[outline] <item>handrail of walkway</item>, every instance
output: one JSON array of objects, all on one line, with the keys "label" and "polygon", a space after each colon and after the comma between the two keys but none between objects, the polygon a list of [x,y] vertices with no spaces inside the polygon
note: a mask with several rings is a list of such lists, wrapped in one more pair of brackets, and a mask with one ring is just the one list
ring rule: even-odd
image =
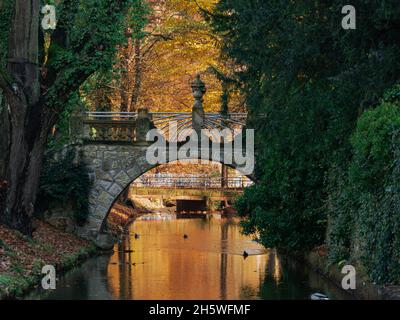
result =
[{"label": "handrail of walkway", "polygon": [[[84,113],[84,115],[90,118],[94,117],[95,118],[106,118],[123,117],[134,118],[138,116],[138,112],[110,112],[89,111]],[[189,112],[150,112],[149,115],[154,116],[161,117],[166,116],[164,117],[175,116],[190,116],[193,114]],[[206,116],[217,118],[243,118],[247,117],[247,113],[229,113],[226,117],[218,113],[205,113]]]},{"label": "handrail of walkway", "polygon": [[154,187],[161,188],[166,187],[171,188],[206,188],[221,189],[225,188],[232,189],[242,189],[250,186],[254,183],[244,176],[223,178],[219,177],[212,177],[205,175],[192,175],[158,174],[152,175],[146,174],[135,181],[132,185],[136,187]]}]

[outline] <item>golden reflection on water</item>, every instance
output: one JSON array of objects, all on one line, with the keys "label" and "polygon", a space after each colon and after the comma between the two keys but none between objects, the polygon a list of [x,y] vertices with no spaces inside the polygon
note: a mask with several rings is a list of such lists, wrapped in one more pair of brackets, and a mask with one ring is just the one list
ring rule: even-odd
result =
[{"label": "golden reflection on water", "polygon": [[[279,283],[281,275],[279,260],[273,251],[269,252],[250,238],[241,234],[237,220],[213,218],[202,220],[197,219],[137,221],[131,225],[130,230],[131,236],[117,246],[108,266],[108,283],[114,298],[119,299],[236,299],[253,299],[258,298],[261,285],[265,277],[266,270],[271,270],[271,275],[275,281]],[[242,255],[245,250],[250,256],[245,260]],[[136,233],[141,236],[137,239],[132,235]],[[187,239],[183,239],[185,234],[189,235]]]}]

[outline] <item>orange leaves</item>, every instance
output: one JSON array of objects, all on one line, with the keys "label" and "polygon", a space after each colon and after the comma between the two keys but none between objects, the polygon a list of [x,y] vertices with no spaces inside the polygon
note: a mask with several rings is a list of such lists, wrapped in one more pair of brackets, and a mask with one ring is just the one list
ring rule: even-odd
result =
[{"label": "orange leaves", "polygon": [[[204,104],[206,112],[218,112],[221,107],[222,83],[210,69],[210,65],[229,76],[233,69],[226,60],[221,58],[219,39],[205,20],[201,9],[212,11],[213,7],[217,0],[200,0],[196,1],[178,0],[146,0],[151,9],[147,19],[147,24],[140,35],[127,29],[127,44],[119,48],[117,62],[114,67],[114,80],[102,89],[94,89],[99,95],[93,94],[91,100],[98,100],[90,105],[111,105],[112,111],[135,111],[141,108],[148,108],[153,112],[187,112],[191,110],[193,103],[193,98],[190,84],[196,74],[201,73],[207,87]],[[236,111],[241,103],[237,96],[231,93],[230,108]]]},{"label": "orange leaves", "polygon": [[72,235],[58,230],[42,222],[38,222],[38,227],[34,234],[33,239],[28,239],[17,232],[0,226],[0,238],[3,246],[0,245],[0,273],[12,271],[12,266],[20,266],[25,273],[31,273],[37,261],[42,261],[48,264],[56,265],[61,262],[65,255],[73,254],[80,251],[82,248],[90,246],[89,242],[79,239]]}]

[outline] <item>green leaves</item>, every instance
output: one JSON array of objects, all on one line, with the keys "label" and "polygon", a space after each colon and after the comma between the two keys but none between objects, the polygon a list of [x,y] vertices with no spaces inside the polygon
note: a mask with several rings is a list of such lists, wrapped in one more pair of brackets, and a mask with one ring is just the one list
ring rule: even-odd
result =
[{"label": "green leaves", "polygon": [[[357,31],[346,31],[341,28],[343,2],[338,0],[322,1],[282,1],[278,0],[258,1],[220,0],[212,18],[214,30],[222,36],[224,53],[238,64],[236,76],[241,82],[240,87],[246,96],[250,120],[249,126],[256,129],[257,174],[260,184],[248,190],[236,205],[247,219],[244,225],[245,232],[258,234],[264,246],[298,250],[308,249],[328,241],[331,259],[335,262],[351,258],[360,262],[363,255],[370,275],[384,282],[396,278],[395,258],[400,256],[394,248],[398,238],[393,235],[399,232],[397,215],[393,208],[397,206],[395,195],[397,184],[394,174],[398,161],[394,145],[398,145],[399,120],[397,99],[398,89],[390,90],[381,105],[375,110],[364,112],[376,108],[385,91],[399,81],[400,67],[400,29],[399,25],[400,11],[397,0],[381,1],[357,0],[351,4],[357,8]],[[328,227],[328,239],[324,238]],[[353,249],[362,247],[362,251]]]},{"label": "green leaves", "polygon": [[61,159],[57,161],[52,160],[46,162],[43,174],[42,173],[39,200],[49,202],[54,201],[66,205],[70,202],[72,202],[74,207],[75,220],[80,225],[84,224],[88,215],[89,206],[88,202],[91,183],[86,166],[84,164],[74,165],[75,151],[68,151],[66,155]]},{"label": "green leaves", "polygon": [[[112,68],[117,46],[125,42],[126,38],[124,33],[131,21],[131,10],[139,5],[140,0],[92,0],[82,1],[64,0],[57,8],[58,18],[58,27],[52,34],[46,67],[50,68],[52,76],[45,80],[49,88],[46,92],[46,99],[50,107],[58,111],[62,111],[65,103],[73,92],[76,92],[85,81],[99,69],[108,70]],[[144,18],[142,12],[135,15],[141,25]]]},{"label": "green leaves", "polygon": [[384,284],[395,283],[400,283],[399,245],[400,237],[399,190],[400,169],[399,165],[400,155],[399,151],[400,139],[400,99],[396,96],[400,86],[396,86],[384,93],[384,98],[378,108],[365,112],[359,119],[355,133],[350,137],[353,150],[353,157],[349,164],[347,172],[342,172],[342,178],[331,192],[331,220],[329,234],[330,256],[332,263],[344,258],[354,260],[362,264],[373,281]]}]

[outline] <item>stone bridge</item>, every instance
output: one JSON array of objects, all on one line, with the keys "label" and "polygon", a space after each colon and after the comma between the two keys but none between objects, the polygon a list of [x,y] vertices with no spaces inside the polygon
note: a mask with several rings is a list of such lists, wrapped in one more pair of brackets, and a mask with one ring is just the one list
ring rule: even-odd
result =
[{"label": "stone bridge", "polygon": [[[92,112],[75,114],[71,119],[70,128],[72,147],[78,150],[79,157],[78,161],[84,161],[88,167],[93,184],[90,192],[89,205],[89,213],[87,224],[83,227],[79,228],[78,233],[85,238],[96,239],[101,248],[107,240],[106,225],[108,213],[116,200],[127,187],[136,179],[157,166],[177,160],[175,156],[171,156],[170,151],[172,144],[178,147],[184,146],[185,141],[179,141],[179,133],[176,143],[167,142],[164,150],[165,156],[164,161],[155,164],[148,162],[148,151],[153,142],[147,141],[146,136],[150,129],[158,127],[161,132],[165,127],[165,123],[172,120],[176,120],[181,131],[191,129],[197,132],[209,126],[216,128],[245,126],[245,114],[234,114],[222,115],[205,113],[202,105],[205,86],[198,76],[192,85],[195,103],[191,114],[179,113],[171,113],[151,114],[146,109],[142,109],[137,113]],[[208,160],[222,163],[239,171],[244,169],[235,162],[235,157],[231,163],[225,163],[227,152],[235,152],[226,148],[227,142],[213,141],[209,137],[209,145],[205,147],[199,144],[197,152],[191,154],[185,153],[188,159],[198,159],[206,157]],[[212,152],[213,147],[219,148],[219,152]],[[246,174],[249,178],[253,180],[252,174]],[[179,160],[183,160],[180,156]]]}]

